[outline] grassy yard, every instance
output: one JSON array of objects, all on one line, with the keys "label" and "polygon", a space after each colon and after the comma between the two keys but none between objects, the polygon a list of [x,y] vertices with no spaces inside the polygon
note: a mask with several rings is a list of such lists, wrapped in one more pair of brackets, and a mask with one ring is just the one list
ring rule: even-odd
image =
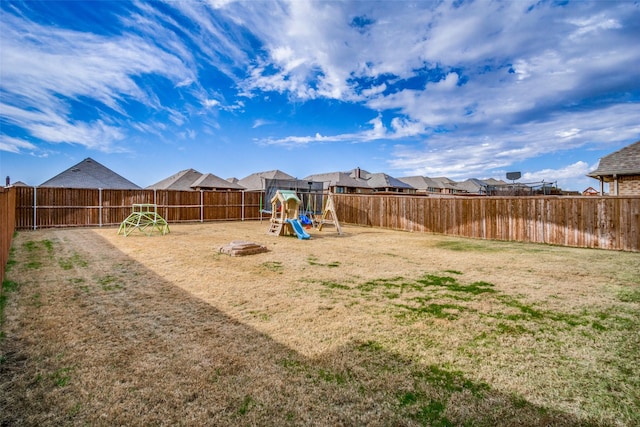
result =
[{"label": "grassy yard", "polygon": [[[0,425],[314,425],[543,426],[550,425],[637,426],[640,418],[640,254],[504,242],[492,242],[346,226],[341,237],[332,230],[309,230],[312,240],[266,236],[266,222],[171,225],[171,234],[118,236],[114,228],[38,230],[16,234],[0,304],[2,311],[0,346]],[[217,249],[233,240],[248,240],[268,246],[268,253],[229,258]]]}]

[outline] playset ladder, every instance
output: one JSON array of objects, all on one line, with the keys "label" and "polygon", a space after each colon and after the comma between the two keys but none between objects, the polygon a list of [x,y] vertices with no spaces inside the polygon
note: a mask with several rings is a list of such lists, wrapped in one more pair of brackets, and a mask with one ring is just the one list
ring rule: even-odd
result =
[{"label": "playset ladder", "polygon": [[282,223],[275,222],[271,222],[271,224],[267,234],[270,234],[278,236],[281,235],[284,224]]}]

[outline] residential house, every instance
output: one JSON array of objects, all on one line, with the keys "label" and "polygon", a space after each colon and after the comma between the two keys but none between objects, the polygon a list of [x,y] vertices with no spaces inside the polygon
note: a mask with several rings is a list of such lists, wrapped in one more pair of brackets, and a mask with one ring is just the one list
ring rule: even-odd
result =
[{"label": "residential house", "polygon": [[146,187],[147,189],[164,190],[192,191],[191,185],[203,175],[198,170],[190,169],[180,171],[160,181]]},{"label": "residential house", "polygon": [[356,168],[349,172],[334,172],[310,175],[305,178],[305,180],[324,183],[324,189],[339,194],[358,194],[383,193],[392,193],[415,194],[415,188],[408,184],[386,174],[382,173],[371,173],[360,168]]},{"label": "residential house", "polygon": [[237,181],[236,183],[240,185],[249,191],[265,191],[265,180],[296,180],[296,178],[279,170],[272,170],[252,174]]},{"label": "residential house", "polygon": [[461,182],[457,182],[455,185],[458,191],[459,192],[463,192],[467,194],[478,195],[487,195],[488,186],[486,182],[476,178],[471,178]]},{"label": "residential house", "polygon": [[82,161],[48,180],[39,185],[42,187],[79,188],[121,189],[139,189],[141,188],[137,185],[96,161],[90,158],[87,158]]},{"label": "residential house", "polygon": [[203,174],[196,170],[190,168],[179,172],[173,175],[147,187],[147,189],[166,190],[191,191],[209,190],[224,191],[239,191],[244,190],[244,187],[216,176],[210,173]]},{"label": "residential house", "polygon": [[191,185],[191,189],[199,191],[201,190],[216,191],[241,191],[245,188],[238,184],[228,180],[226,180],[210,173],[204,174]]},{"label": "residential house", "polygon": [[440,189],[440,194],[451,194],[464,193],[465,191],[457,187],[456,182],[448,178],[444,177],[436,177],[430,179],[436,183],[438,189]]},{"label": "residential house", "polygon": [[374,173],[372,174],[368,174],[367,183],[373,190],[376,193],[414,194],[416,194],[416,189],[411,185],[405,182],[384,173]]},{"label": "residential house", "polygon": [[595,196],[599,195],[599,192],[591,186],[584,190],[583,189],[582,195],[585,196]]},{"label": "residential house", "polygon": [[597,169],[586,175],[600,181],[600,194],[605,195],[604,183],[609,183],[609,194],[615,196],[633,196],[640,195],[640,140],[619,150],[600,159]]},{"label": "residential house", "polygon": [[322,182],[324,190],[339,194],[365,194],[373,192],[366,180],[352,177],[350,173],[344,172],[329,172],[331,173],[326,173],[310,175],[303,179],[314,182]]},{"label": "residential house", "polygon": [[412,186],[415,190],[417,194],[423,194],[430,195],[441,194],[442,190],[439,186],[440,184],[428,177],[422,176],[412,176],[408,177],[397,178],[401,181],[407,184]]}]

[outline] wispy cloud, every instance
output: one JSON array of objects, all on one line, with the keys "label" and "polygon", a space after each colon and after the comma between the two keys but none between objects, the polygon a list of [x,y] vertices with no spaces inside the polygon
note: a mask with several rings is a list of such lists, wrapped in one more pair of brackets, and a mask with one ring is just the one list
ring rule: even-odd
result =
[{"label": "wispy cloud", "polygon": [[[6,102],[2,106],[3,121],[27,130],[35,137],[50,143],[74,143],[100,150],[111,150],[114,142],[122,139],[124,131],[119,129],[118,120],[126,121],[129,116],[127,105],[133,101],[153,110],[164,108],[156,94],[141,87],[137,80],[141,75],[157,73],[178,82],[195,78],[177,58],[133,35],[107,38],[102,36],[40,25],[3,12],[2,88]],[[91,118],[78,119],[72,116],[74,105],[83,105]],[[94,102],[101,104],[102,108],[95,109]]]}]

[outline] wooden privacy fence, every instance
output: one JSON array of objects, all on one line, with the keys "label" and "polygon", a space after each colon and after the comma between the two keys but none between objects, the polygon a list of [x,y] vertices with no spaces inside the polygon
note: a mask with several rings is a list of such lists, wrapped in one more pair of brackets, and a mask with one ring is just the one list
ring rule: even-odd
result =
[{"label": "wooden privacy fence", "polygon": [[131,213],[132,204],[157,204],[158,212],[167,222],[184,222],[256,219],[260,218],[261,192],[147,190],[122,190],[27,187],[16,187],[16,229],[32,229],[54,227],[118,225]]},{"label": "wooden privacy fence", "polygon": [[336,195],[337,215],[341,222],[369,226],[416,232],[427,232],[482,239],[529,242],[588,248],[600,248],[613,250],[640,251],[640,197],[482,197],[446,198],[399,196]]},{"label": "wooden privacy fence", "polygon": [[2,290],[2,283],[4,279],[5,270],[9,256],[12,239],[15,230],[16,198],[16,193],[14,188],[4,188],[0,187],[0,290]]},{"label": "wooden privacy fence", "polygon": [[[562,197],[558,196],[508,197],[459,197],[445,198],[417,196],[368,195],[351,195],[335,194],[334,198],[339,222],[408,231],[437,233],[472,238],[543,243],[567,246],[640,252],[640,197]],[[260,209],[264,207],[263,192],[144,190],[115,190],[15,187],[15,227],[19,229],[32,229],[50,227],[118,225],[129,215],[133,204],[151,203],[158,205],[158,213],[170,223],[183,222],[261,219]],[[9,215],[3,215],[3,234],[6,230],[4,220]]]}]

